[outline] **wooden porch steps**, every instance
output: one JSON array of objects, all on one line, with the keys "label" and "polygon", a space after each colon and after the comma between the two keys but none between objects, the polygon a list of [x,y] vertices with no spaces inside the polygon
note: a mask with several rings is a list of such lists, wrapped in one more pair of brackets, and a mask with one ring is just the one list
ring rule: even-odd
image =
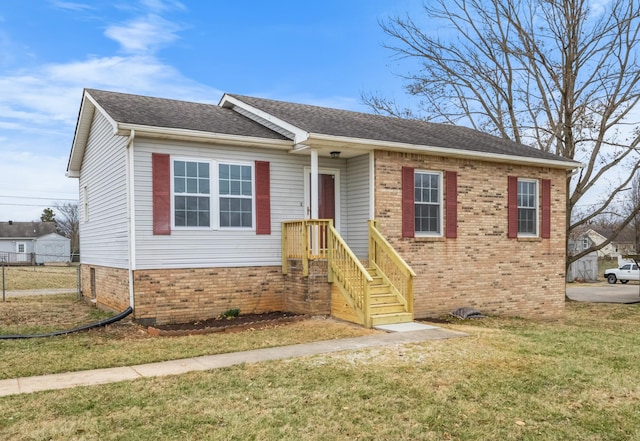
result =
[{"label": "wooden porch steps", "polygon": [[370,297],[371,301],[370,308],[372,326],[387,324],[403,323],[413,321],[413,314],[406,311],[404,304],[400,303],[396,295],[392,293],[388,284],[384,282],[383,277],[377,274],[376,269],[368,268],[367,270],[373,279],[370,289]]}]

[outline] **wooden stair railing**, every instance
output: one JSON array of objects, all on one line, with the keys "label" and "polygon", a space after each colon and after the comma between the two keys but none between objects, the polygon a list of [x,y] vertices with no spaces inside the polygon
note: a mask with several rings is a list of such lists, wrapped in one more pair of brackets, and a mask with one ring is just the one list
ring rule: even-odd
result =
[{"label": "wooden stair railing", "polygon": [[369,221],[369,270],[363,265],[334,227],[332,220],[302,220],[284,222],[282,230],[282,270],[285,275],[288,271],[288,259],[302,259],[303,276],[308,276],[309,260],[320,259],[327,259],[328,269],[328,281],[334,284],[358,318],[360,324],[369,327],[381,324],[406,322],[413,320],[413,281],[415,274],[412,270],[380,233],[375,226],[375,221]]},{"label": "wooden stair railing", "polygon": [[376,227],[376,221],[369,220],[369,266],[377,271],[377,272],[389,286],[392,293],[396,295],[400,303],[404,305],[406,312],[413,314],[413,281],[416,275],[412,269],[382,235]]},{"label": "wooden stair railing", "polygon": [[334,227],[330,224],[328,239],[328,281],[334,284],[340,290],[347,302],[357,315],[365,327],[369,328],[372,326],[370,289],[373,279],[364,266],[347,245],[343,239]]}]

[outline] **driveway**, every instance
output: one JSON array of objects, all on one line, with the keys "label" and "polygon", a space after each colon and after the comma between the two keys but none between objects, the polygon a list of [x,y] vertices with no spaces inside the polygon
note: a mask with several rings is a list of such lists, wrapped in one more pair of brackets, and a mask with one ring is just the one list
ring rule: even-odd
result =
[{"label": "driveway", "polygon": [[596,283],[566,284],[566,294],[571,299],[577,301],[604,303],[640,303],[640,284],[637,282],[630,282],[625,285],[619,283],[613,284],[608,284],[605,282]]}]

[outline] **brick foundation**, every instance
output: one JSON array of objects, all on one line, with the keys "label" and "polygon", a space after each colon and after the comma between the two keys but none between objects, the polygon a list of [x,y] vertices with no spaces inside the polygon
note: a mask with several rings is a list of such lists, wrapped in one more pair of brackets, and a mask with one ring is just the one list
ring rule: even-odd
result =
[{"label": "brick foundation", "polygon": [[240,308],[240,314],[260,313],[274,311],[289,311],[284,305],[284,281],[280,266],[273,267],[252,267],[150,270],[135,270],[134,275],[135,305],[135,319],[146,324],[161,324],[184,323],[214,318],[231,309]]},{"label": "brick foundation", "polygon": [[[445,314],[460,306],[472,306],[486,314],[524,317],[536,319],[558,319],[564,316],[565,270],[565,171],[540,167],[529,167],[449,158],[378,151],[375,156],[376,183],[375,188],[375,212],[381,232],[411,266],[417,275],[414,285],[415,318],[432,317]],[[458,221],[457,238],[402,238],[401,181],[401,166],[440,171],[449,170],[458,172]],[[539,179],[550,179],[552,184],[551,219],[552,239],[507,239],[507,179],[509,175]]]},{"label": "brick foundation", "polygon": [[308,314],[327,315],[331,313],[331,285],[327,281],[327,260],[313,260],[309,261],[309,276],[303,276],[302,261],[298,260],[290,259],[289,264],[288,274],[284,276],[285,280],[285,291],[284,306],[286,311],[302,314]]},{"label": "brick foundation", "polygon": [[125,310],[129,305],[129,295],[128,270],[116,268],[82,264],[81,267],[81,284],[83,297],[90,301],[95,301],[97,306],[101,308],[120,312]]}]

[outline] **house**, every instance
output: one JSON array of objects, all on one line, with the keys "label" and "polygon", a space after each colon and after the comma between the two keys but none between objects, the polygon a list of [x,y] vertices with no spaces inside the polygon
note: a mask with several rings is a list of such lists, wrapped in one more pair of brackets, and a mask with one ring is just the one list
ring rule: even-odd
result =
[{"label": "house", "polygon": [[461,306],[471,306],[487,314],[552,319],[564,316],[566,175],[581,164],[467,128],[409,120],[225,93],[218,106],[87,89],[83,95],[66,175],[79,179],[82,294],[103,306],[120,311],[131,305],[139,323],[160,324],[202,320],[239,307],[242,314],[275,311],[331,315],[368,326],[441,315]]},{"label": "house", "polygon": [[52,222],[9,222],[0,222],[0,261],[12,264],[28,264],[32,265],[49,263],[70,262],[70,240],[57,233],[56,224]]},{"label": "house", "polygon": [[[620,256],[635,253],[635,233],[632,228],[624,228],[615,239],[608,244],[604,246],[597,251],[597,257],[602,258],[616,258]],[[612,234],[611,228],[597,227],[595,228],[590,228],[577,235],[573,242],[575,246],[568,251],[574,254],[590,247],[599,245],[605,242]]]}]

